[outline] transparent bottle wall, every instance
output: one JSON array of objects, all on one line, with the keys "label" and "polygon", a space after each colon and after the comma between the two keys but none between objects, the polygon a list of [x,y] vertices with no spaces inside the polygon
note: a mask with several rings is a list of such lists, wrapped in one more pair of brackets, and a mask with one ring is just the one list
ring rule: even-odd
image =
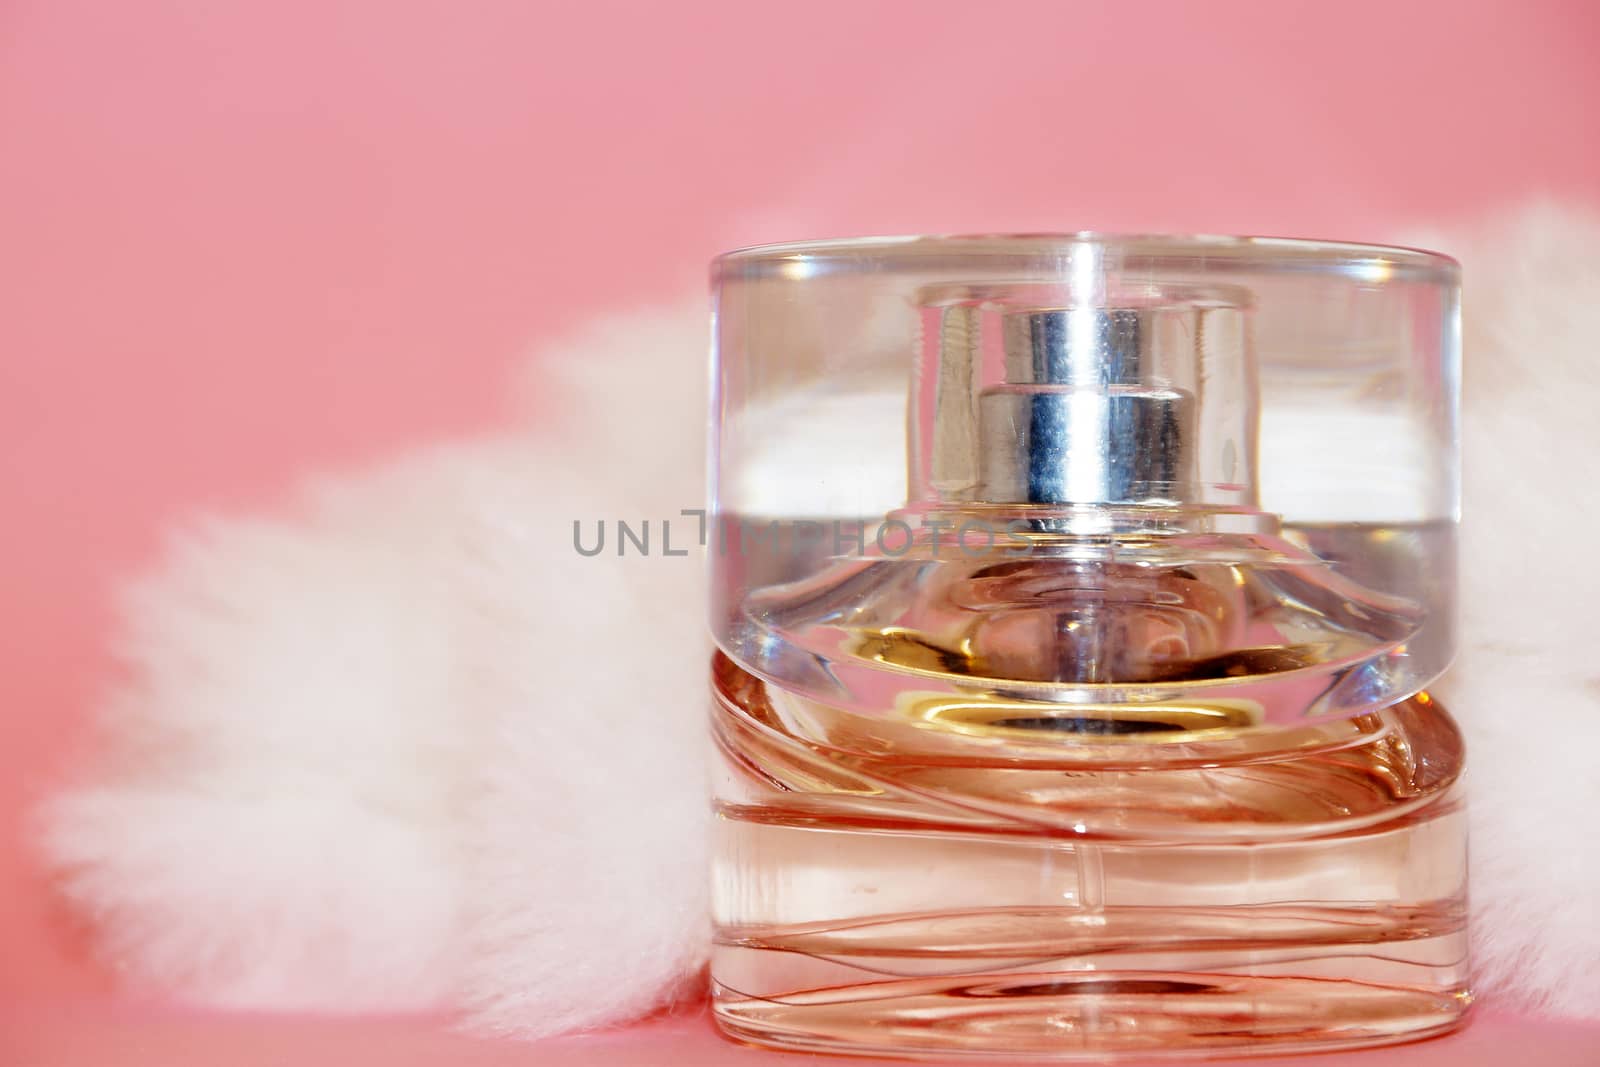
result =
[{"label": "transparent bottle wall", "polygon": [[955,729],[960,714],[1039,721],[1039,712],[948,710],[921,737],[1058,752],[1061,733],[1137,735],[1304,724],[1363,714],[1416,694],[1443,670],[1452,654],[1455,523],[1456,265],[1414,250],[1259,239],[1078,236],[890,239],[771,247],[726,255],[716,265],[717,353],[712,625],[721,648],[743,668],[811,701],[897,729],[917,721],[919,700],[976,696],[987,707],[1012,697],[1049,708],[1049,729]]}]

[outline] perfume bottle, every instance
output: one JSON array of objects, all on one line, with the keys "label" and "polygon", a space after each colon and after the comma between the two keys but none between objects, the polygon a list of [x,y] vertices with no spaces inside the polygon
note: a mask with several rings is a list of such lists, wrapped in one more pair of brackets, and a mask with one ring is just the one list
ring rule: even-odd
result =
[{"label": "perfume bottle", "polygon": [[1441,256],[1395,248],[1242,238],[1075,236],[880,239],[748,249],[718,260],[711,686],[715,744],[714,1017],[727,1035],[769,1047],[907,1056],[990,1054],[1062,1059],[1326,1049],[1406,1040],[1455,1027],[1468,1007],[1462,738],[1426,688],[1451,657],[1456,496],[1456,265]]}]

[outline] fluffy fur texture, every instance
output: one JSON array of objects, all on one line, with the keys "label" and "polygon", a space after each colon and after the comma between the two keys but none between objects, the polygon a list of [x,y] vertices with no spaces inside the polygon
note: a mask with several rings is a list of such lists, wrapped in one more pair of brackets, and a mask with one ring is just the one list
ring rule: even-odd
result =
[{"label": "fluffy fur texture", "polygon": [[[559,359],[579,356],[573,388],[583,396],[579,419],[597,421],[563,430],[583,448],[544,441],[541,458],[522,455],[466,475],[470,537],[460,557],[456,592],[469,615],[459,653],[461,711],[487,718],[464,843],[468,851],[467,966],[460,999],[479,1029],[529,1036],[587,1027],[642,1014],[693,989],[708,945],[704,698],[710,642],[704,628],[696,520],[673,523],[675,557],[664,555],[662,522],[703,503],[705,313],[698,302],[685,312],[648,316],[602,327]],[[616,556],[618,519],[650,532],[649,555]],[[593,547],[597,522],[606,523],[605,551],[589,559],[574,552],[573,520],[583,523],[585,547]]]},{"label": "fluffy fur texture", "polygon": [[1440,692],[1467,732],[1475,970],[1478,986],[1496,1002],[1568,1017],[1600,1018],[1600,865],[1588,819],[1600,809],[1600,786],[1592,755],[1600,739],[1600,665],[1595,661],[1588,616],[1600,587],[1589,559],[1600,524],[1600,497],[1592,483],[1592,464],[1600,452],[1600,366],[1594,351],[1600,328],[1600,217],[1546,206],[1448,245],[1464,262],[1463,508],[1460,651]]},{"label": "fluffy fur texture", "polygon": [[[106,762],[48,809],[46,845],[68,895],[99,924],[106,953],[135,976],[197,1001],[247,1007],[343,1010],[457,1006],[480,1028],[531,1037],[633,1018],[694,987],[704,950],[703,670],[699,567],[692,559],[576,555],[571,520],[651,519],[658,550],[661,520],[699,502],[703,318],[699,306],[611,320],[553,356],[572,399],[556,425],[444,449],[315,486],[282,518],[205,523],[184,535],[165,568],[136,587],[127,610],[129,680],[105,714]],[[1600,735],[1600,682],[1582,644],[1593,583],[1583,562],[1600,512],[1581,465],[1600,448],[1600,371],[1589,352],[1600,331],[1600,220],[1542,209],[1461,245],[1468,273],[1464,651],[1445,689],[1471,743],[1475,932],[1480,985],[1488,997],[1561,1015],[1600,1017],[1600,860],[1586,844],[1585,814],[1600,809],[1600,783],[1583,763]]]},{"label": "fluffy fur texture", "polygon": [[[591,1027],[642,1014],[693,988],[705,954],[704,669],[699,562],[660,554],[660,519],[702,501],[705,315],[699,306],[605,324],[560,347],[567,389],[587,403],[543,429],[430,450],[384,468],[311,485],[281,518],[203,522],[179,536],[165,568],[134,587],[125,606],[127,682],[104,716],[105,753],[86,783],[56,797],[45,813],[47,848],[68,897],[96,924],[106,956],[134,979],[202,1004],[339,1011],[461,1007],[478,1029],[532,1036]],[[595,520],[650,520],[655,540],[650,558],[581,557],[572,549],[575,518],[591,544]],[[677,550],[697,528],[692,519],[675,529]]]}]

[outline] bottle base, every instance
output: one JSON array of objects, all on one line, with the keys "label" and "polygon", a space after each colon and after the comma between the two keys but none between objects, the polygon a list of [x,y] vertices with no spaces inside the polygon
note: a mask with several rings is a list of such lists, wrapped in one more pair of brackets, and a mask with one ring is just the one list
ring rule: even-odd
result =
[{"label": "bottle base", "polygon": [[1025,1057],[1065,1061],[1127,1058],[1267,1055],[1357,1048],[1406,1042],[1447,1033],[1464,1022],[1469,994],[1370,985],[1346,980],[1143,971],[1092,971],[1072,973],[1027,972],[899,980],[810,990],[773,1000],[747,996],[718,983],[714,988],[713,1015],[722,1033],[735,1040],[772,1049],[895,1057]]},{"label": "bottle base", "polygon": [[1460,735],[1446,713],[1424,694],[1356,720],[1231,739],[1245,750],[1208,751],[1206,736],[1165,744],[1063,738],[1055,762],[1023,750],[933,744],[915,730],[892,736],[879,723],[864,743],[848,721],[804,717],[819,707],[792,700],[722,661],[715,721],[719,748],[711,969],[714,1018],[729,1037],[772,1048],[901,1057],[1022,1056],[1057,1060],[1277,1054],[1389,1044],[1440,1034],[1459,1025],[1470,1005],[1466,892],[1466,811],[1460,800]]}]

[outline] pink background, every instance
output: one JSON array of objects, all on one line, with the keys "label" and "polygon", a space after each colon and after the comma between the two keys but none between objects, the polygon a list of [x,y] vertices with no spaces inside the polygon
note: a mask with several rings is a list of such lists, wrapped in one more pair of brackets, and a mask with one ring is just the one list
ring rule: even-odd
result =
[{"label": "pink background", "polygon": [[0,1001],[14,1008],[88,998],[106,982],[82,957],[21,843],[26,802],[57,775],[107,674],[111,583],[153,557],[164,522],[199,509],[262,506],[302,471],[355,462],[504,420],[509,372],[539,340],[610,308],[698,291],[706,258],[725,247],[767,240],[874,232],[1141,228],[1381,239],[1412,223],[1461,223],[1540,194],[1600,203],[1600,14],[1595,4],[997,3],[317,3],[11,1],[0,10],[0,465],[6,521],[0,528],[0,679]]}]

